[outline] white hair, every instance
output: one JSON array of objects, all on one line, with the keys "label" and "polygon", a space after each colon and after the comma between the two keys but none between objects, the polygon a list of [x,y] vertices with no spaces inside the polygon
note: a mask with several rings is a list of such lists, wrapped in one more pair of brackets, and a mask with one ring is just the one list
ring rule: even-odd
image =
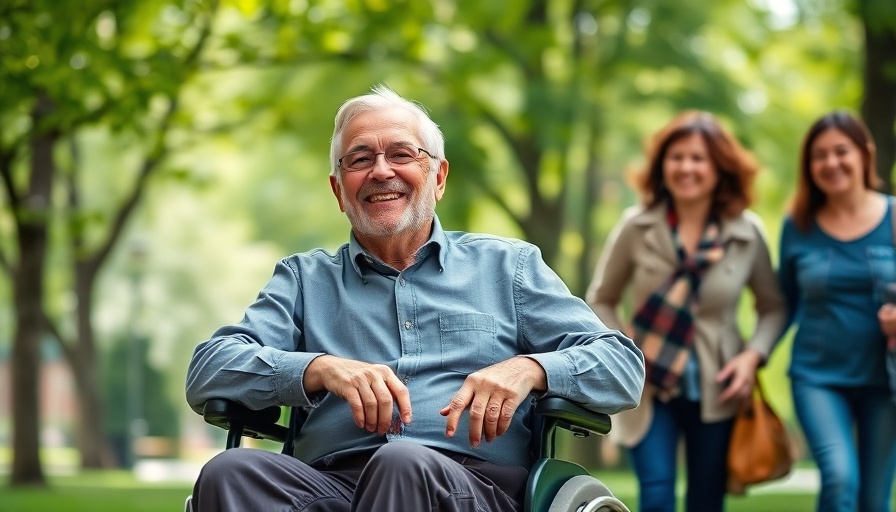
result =
[{"label": "white hair", "polygon": [[343,103],[336,114],[334,130],[330,146],[331,175],[336,175],[337,167],[337,162],[342,153],[342,135],[345,128],[356,115],[367,112],[397,107],[405,109],[415,117],[418,123],[417,131],[425,150],[432,154],[433,158],[430,163],[430,169],[434,171],[438,169],[440,160],[444,158],[444,137],[438,126],[429,116],[426,109],[419,103],[405,99],[384,85],[377,85],[372,88],[370,93],[349,99]]}]

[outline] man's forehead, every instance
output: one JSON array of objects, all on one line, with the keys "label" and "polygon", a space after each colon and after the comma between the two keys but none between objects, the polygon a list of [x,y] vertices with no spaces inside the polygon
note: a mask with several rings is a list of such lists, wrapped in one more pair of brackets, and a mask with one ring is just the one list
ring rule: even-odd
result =
[{"label": "man's forehead", "polygon": [[416,118],[408,110],[398,107],[387,109],[381,109],[359,113],[350,120],[343,133],[343,146],[359,144],[367,144],[378,141],[394,142],[399,141],[414,142],[418,139]]}]

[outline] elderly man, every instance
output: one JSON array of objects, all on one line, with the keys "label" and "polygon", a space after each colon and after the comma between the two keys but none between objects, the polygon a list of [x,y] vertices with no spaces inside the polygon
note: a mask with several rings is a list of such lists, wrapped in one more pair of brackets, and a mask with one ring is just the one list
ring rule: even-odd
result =
[{"label": "elderly man", "polygon": [[196,348],[187,375],[187,400],[196,411],[207,399],[225,397],[255,409],[276,405],[308,407],[309,414],[295,446],[295,456],[242,448],[224,451],[206,464],[194,487],[193,510],[396,511],[440,510],[519,511],[528,471],[529,416],[533,396],[545,394],[563,396],[599,412],[612,413],[637,406],[644,379],[643,357],[628,337],[605,327],[584,302],[573,296],[530,243],[488,235],[443,231],[434,208],[444,194],[449,167],[440,130],[421,107],[380,86],[368,94],[346,101],[337,113],[331,145],[331,189],[352,226],[349,242],[332,254],[320,249],[283,258],[240,323],[222,328]]}]

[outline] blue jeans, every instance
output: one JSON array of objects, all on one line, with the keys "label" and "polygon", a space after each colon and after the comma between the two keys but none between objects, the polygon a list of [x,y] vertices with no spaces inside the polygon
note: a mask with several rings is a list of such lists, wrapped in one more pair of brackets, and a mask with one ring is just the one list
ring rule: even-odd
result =
[{"label": "blue jeans", "polygon": [[817,507],[818,511],[845,512],[888,512],[894,475],[896,471],[896,405],[891,401],[889,389],[883,388],[832,388],[797,382],[791,382],[795,410],[813,457],[820,471],[821,486]]},{"label": "blue jeans", "polygon": [[667,403],[654,399],[654,413],[652,422],[644,439],[629,451],[639,483],[639,503],[641,512],[674,512],[676,507],[675,489],[677,472],[677,459],[679,440],[684,437],[687,475],[686,510],[690,512],[721,512],[724,508],[727,475],[726,456],[734,419],[710,423],[703,422],[700,417],[700,403],[678,396]]}]

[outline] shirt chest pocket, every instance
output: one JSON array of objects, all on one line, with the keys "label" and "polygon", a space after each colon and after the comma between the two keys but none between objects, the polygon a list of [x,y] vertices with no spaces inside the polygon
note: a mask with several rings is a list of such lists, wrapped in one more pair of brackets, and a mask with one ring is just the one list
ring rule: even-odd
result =
[{"label": "shirt chest pocket", "polygon": [[439,315],[441,354],[441,367],[445,370],[453,372],[468,374],[497,362],[496,322],[493,316],[480,313],[455,313]]}]

